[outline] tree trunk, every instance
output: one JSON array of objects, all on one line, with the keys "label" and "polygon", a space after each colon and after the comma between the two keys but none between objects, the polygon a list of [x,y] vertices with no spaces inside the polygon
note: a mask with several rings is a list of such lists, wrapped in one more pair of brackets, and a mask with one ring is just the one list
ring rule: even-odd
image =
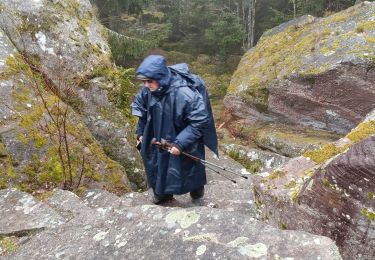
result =
[{"label": "tree trunk", "polygon": [[254,45],[255,24],[255,14],[256,0],[249,0],[248,3],[248,9],[247,28],[247,50],[253,47]]},{"label": "tree trunk", "polygon": [[[241,1],[242,15],[242,25],[246,33],[247,36],[246,16],[245,13],[245,1],[246,1],[248,0],[243,0]],[[242,45],[244,50],[246,50],[246,37],[243,38],[243,43]]]}]

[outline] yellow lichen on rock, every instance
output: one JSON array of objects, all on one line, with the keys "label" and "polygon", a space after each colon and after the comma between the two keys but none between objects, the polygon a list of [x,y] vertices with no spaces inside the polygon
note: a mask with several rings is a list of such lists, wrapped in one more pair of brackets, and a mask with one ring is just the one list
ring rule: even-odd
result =
[{"label": "yellow lichen on rock", "polygon": [[329,159],[342,152],[346,149],[338,147],[336,145],[331,143],[324,146],[320,149],[311,151],[308,151],[303,154],[304,157],[308,157],[309,158],[315,162],[319,164],[323,163]]},{"label": "yellow lichen on rock", "polygon": [[347,138],[354,142],[357,142],[362,140],[370,136],[375,134],[375,120],[371,120],[373,121],[364,122],[360,124],[347,135]]},{"label": "yellow lichen on rock", "polygon": [[[315,19],[309,19],[305,18],[306,22],[301,24],[296,20],[279,31],[275,30],[275,33],[265,33],[254,48],[250,49],[243,57],[237,69],[232,78],[228,91],[229,94],[234,94],[239,95],[252,104],[263,107],[258,111],[263,112],[267,107],[267,89],[271,86],[274,81],[286,79],[293,75],[315,75],[323,73],[333,68],[344,59],[351,59],[355,56],[361,57],[365,60],[373,61],[370,56],[373,52],[373,30],[375,23],[374,19],[370,19],[369,12],[363,11],[365,7],[361,6],[355,6],[346,10],[325,18]],[[358,42],[358,46],[352,42]],[[365,36],[366,42],[362,41]],[[361,35],[365,33],[369,35]]]},{"label": "yellow lichen on rock", "polygon": [[185,229],[198,222],[201,216],[194,211],[188,211],[183,209],[181,210],[177,210],[172,212],[167,215],[165,219],[166,223],[170,225],[174,225],[177,222],[181,227],[181,228]]}]

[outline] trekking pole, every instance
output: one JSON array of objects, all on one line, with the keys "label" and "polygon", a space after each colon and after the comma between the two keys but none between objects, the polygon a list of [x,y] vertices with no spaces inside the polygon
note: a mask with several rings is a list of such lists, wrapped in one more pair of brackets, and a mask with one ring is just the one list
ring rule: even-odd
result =
[{"label": "trekking pole", "polygon": [[[181,154],[193,160],[201,163],[207,167],[208,165],[213,166],[217,168],[228,172],[241,177],[245,179],[248,179],[248,177],[243,175],[239,173],[237,173],[224,167],[220,166],[197,157],[182,151],[181,150]],[[171,144],[167,143],[168,142],[162,143],[158,142],[154,140],[152,143],[153,144],[158,146],[162,148],[166,148],[166,151],[167,149],[172,147]],[[209,168],[212,170],[214,170],[210,167],[207,168]]]},{"label": "trekking pole", "polygon": [[248,179],[248,177],[241,174],[228,169],[225,167],[220,166],[215,164],[199,158],[191,155],[184,152],[180,152],[184,155],[194,160],[198,161],[207,166],[208,165],[210,165],[218,168],[224,171],[226,171],[233,174],[241,177],[245,179]]},{"label": "trekking pole", "polygon": [[[196,159],[200,159],[188,154],[181,153],[188,157],[195,161],[202,163],[205,167],[209,169],[223,177],[228,180],[229,180],[234,183],[238,183],[236,181],[226,176],[220,172],[204,163]],[[159,148],[163,150],[168,151],[170,150],[170,147],[167,147],[167,146],[155,141],[154,140],[152,144],[153,144],[159,147]],[[189,157],[190,156],[192,157]]]},{"label": "trekking pole", "polygon": [[232,182],[236,184],[237,182],[234,180],[226,176],[217,170],[207,165],[203,164],[205,167],[209,169],[218,174],[226,179],[231,181]]}]

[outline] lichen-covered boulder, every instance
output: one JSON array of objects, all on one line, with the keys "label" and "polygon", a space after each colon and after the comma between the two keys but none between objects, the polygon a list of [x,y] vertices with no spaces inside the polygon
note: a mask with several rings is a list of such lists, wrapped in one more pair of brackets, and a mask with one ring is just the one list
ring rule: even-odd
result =
[{"label": "lichen-covered boulder", "polygon": [[81,218],[81,225],[67,223],[66,225],[56,229],[51,229],[36,235],[12,254],[8,255],[5,259],[41,259],[58,258],[117,259],[196,259],[283,259],[287,258],[304,259],[313,256],[320,259],[341,259],[334,242],[329,238],[298,231],[285,231],[274,228],[252,218],[246,218],[239,213],[201,207],[189,209],[168,208],[152,205],[144,205],[125,209],[113,213],[105,218],[99,218],[94,221]]},{"label": "lichen-covered boulder", "polygon": [[15,189],[4,189],[0,191],[0,236],[4,235],[19,234],[26,234],[29,232],[39,231],[48,228],[54,228],[66,222],[65,219],[50,207],[38,201],[31,195]]},{"label": "lichen-covered boulder", "polygon": [[131,186],[128,176],[134,184],[133,188],[144,186],[144,177],[140,161],[133,143],[132,123],[114,104],[120,93],[119,72],[110,62],[111,55],[103,27],[94,16],[92,6],[88,0],[28,1],[24,3],[5,0],[0,3],[0,90],[1,97],[0,108],[0,149],[2,153],[0,164],[6,169],[0,173],[0,187],[4,187],[8,184],[17,185],[25,190],[50,189],[62,183],[75,190],[79,184],[91,188],[103,188],[119,193],[129,191]]},{"label": "lichen-covered boulder", "polygon": [[111,56],[109,47],[105,37],[105,31],[96,18],[89,0],[63,0],[41,1],[30,1],[24,2],[9,0],[5,0],[1,2],[0,22],[2,30],[11,40],[16,49],[24,51],[30,56],[35,55],[38,62],[38,69],[42,71],[47,75],[51,74],[55,74],[57,70],[69,79],[77,78],[83,75],[90,75],[96,66],[109,65]]},{"label": "lichen-covered boulder", "polygon": [[324,18],[317,18],[306,16],[281,25],[265,33],[254,48],[250,50],[245,54],[232,78],[224,105],[235,121],[239,119],[244,120],[249,124],[281,120],[298,124],[345,134],[358,124],[375,105],[375,71],[374,67],[375,17],[375,2],[364,2],[346,10]]},{"label": "lichen-covered boulder", "polygon": [[375,255],[375,201],[374,197],[375,187],[375,109],[364,119],[364,121],[343,138],[335,142],[324,146],[318,150],[305,152],[303,156],[292,159],[283,166],[273,172],[270,176],[256,179],[254,187],[256,201],[262,212],[263,218],[267,220],[274,225],[288,229],[298,229],[330,237],[335,240],[344,258],[349,259],[373,259]]},{"label": "lichen-covered boulder", "polygon": [[295,126],[292,127],[280,124],[270,124],[257,131],[255,138],[255,142],[260,148],[272,151],[275,153],[290,157],[296,157],[301,155],[308,150],[311,150],[319,148],[328,143],[338,140],[341,136],[325,131],[313,130],[305,127]]},{"label": "lichen-covered boulder", "polygon": [[257,173],[269,170],[277,167],[285,163],[289,158],[272,152],[260,150],[260,149],[249,148],[245,146],[233,144],[228,144],[230,145],[223,144],[222,148],[225,153],[232,158],[243,165],[249,173]]}]

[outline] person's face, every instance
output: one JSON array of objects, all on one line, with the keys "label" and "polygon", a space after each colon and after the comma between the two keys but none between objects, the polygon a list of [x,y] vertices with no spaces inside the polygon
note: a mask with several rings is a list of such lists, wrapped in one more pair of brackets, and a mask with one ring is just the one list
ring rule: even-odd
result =
[{"label": "person's face", "polygon": [[156,91],[159,87],[159,83],[155,80],[150,79],[146,80],[142,80],[143,84],[148,88],[149,88],[151,92]]}]

